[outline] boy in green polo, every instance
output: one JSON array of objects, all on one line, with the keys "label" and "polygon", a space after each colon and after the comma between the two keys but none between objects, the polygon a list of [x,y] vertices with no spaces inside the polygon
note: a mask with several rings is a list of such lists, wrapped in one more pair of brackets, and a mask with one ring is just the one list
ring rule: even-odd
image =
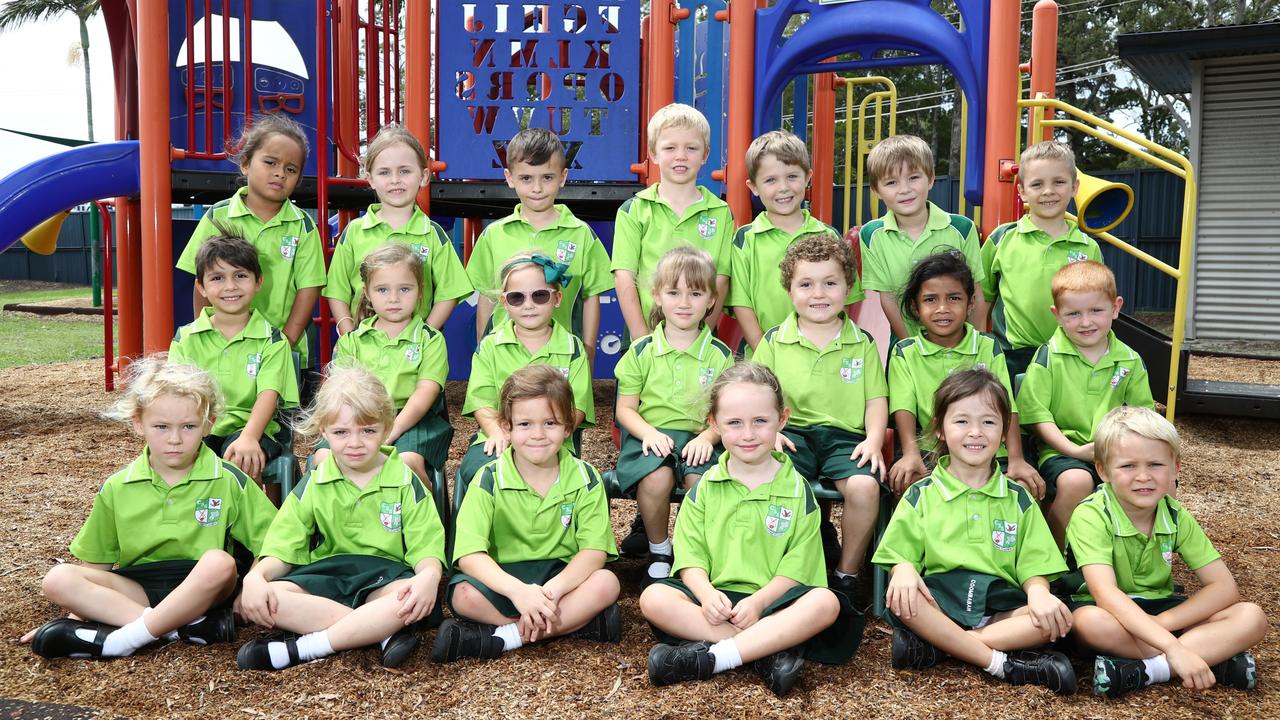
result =
[{"label": "boy in green polo", "polygon": [[725,300],[729,297],[730,249],[734,220],[727,204],[697,183],[697,175],[709,156],[710,127],[705,117],[693,107],[677,102],[659,109],[650,119],[646,130],[650,161],[659,166],[660,181],[639,192],[620,207],[616,217],[611,268],[613,272],[619,303],[630,339],[651,334],[648,318],[652,307],[651,278],[658,261],[668,250],[679,244],[690,244],[710,253],[717,266],[717,303],[707,321],[708,327],[717,328]]},{"label": "boy in green polo", "polygon": [[1101,251],[1096,241],[1083,233],[1075,222],[1066,219],[1065,215],[1079,185],[1073,152],[1067,145],[1045,140],[1028,148],[1021,154],[1018,177],[1018,190],[1028,213],[1019,220],[993,229],[982,249],[983,278],[981,284],[989,310],[992,331],[1005,351],[1010,377],[1016,377],[1025,372],[1037,347],[1049,341],[1056,328],[1050,308],[1053,299],[1048,291],[1054,273],[1065,265],[1085,260],[1102,261]]},{"label": "boy in green polo", "polygon": [[[765,208],[752,223],[737,230],[730,248],[732,285],[727,305],[731,307],[742,331],[744,340],[752,352],[758,346],[765,331],[778,325],[793,312],[787,289],[780,281],[779,268],[787,247],[802,235],[826,232],[837,238],[840,233],[811,215],[804,205],[804,195],[812,175],[810,159],[803,141],[789,132],[778,130],[763,134],[752,142],[747,152],[748,187],[761,201]],[[864,299],[860,283],[856,274],[844,304],[849,305]]]},{"label": "boy in green polo", "polygon": [[507,145],[505,179],[520,201],[511,214],[488,225],[477,239],[465,268],[471,282],[480,291],[476,319],[476,342],[506,318],[506,311],[493,300],[501,267],[513,256],[529,250],[539,251],[568,267],[568,282],[562,289],[563,301],[553,315],[555,320],[583,340],[589,367],[593,367],[600,317],[600,295],[613,288],[608,253],[591,227],[574,216],[567,206],[555,204],[557,194],[567,180],[565,149],[559,138],[547,129],[528,128],[518,132]]},{"label": "boy in green polo", "polygon": [[[1112,697],[1178,676],[1186,687],[1203,688],[1215,684],[1245,690],[1256,687],[1256,662],[1247,650],[1261,641],[1270,623],[1259,605],[1240,601],[1233,576],[1193,516],[1171,495],[1180,469],[1181,442],[1171,422],[1147,408],[1121,407],[1108,412],[1096,431],[1097,465],[1107,482],[1076,509],[1068,528],[1069,550],[1085,581],[1073,596],[1075,636],[1080,645],[1099,652],[1094,665],[1094,693]],[[1171,568],[1176,553],[1203,584],[1189,599],[1175,594]]]},{"label": "boy in green polo", "polygon": [[873,339],[855,325],[843,308],[857,272],[849,244],[825,232],[801,237],[788,247],[781,266],[781,282],[788,288],[795,310],[780,325],[766,332],[753,358],[774,371],[781,381],[791,417],[778,439],[779,449],[786,448],[801,475],[815,484],[825,480],[832,482],[843,498],[843,541],[830,586],[851,595],[857,605],[869,600],[869,579],[859,573],[878,515],[882,486],[878,479],[886,470],[881,451],[888,422],[888,389],[880,354]]},{"label": "boy in green polo", "polygon": [[[922,329],[921,323],[901,313],[902,291],[913,266],[926,257],[954,248],[964,256],[976,282],[981,282],[984,276],[976,225],[963,215],[949,214],[928,200],[928,194],[934,183],[934,158],[930,147],[921,138],[910,135],[895,135],[880,141],[867,156],[866,166],[869,182],[886,207],[885,215],[864,225],[860,231],[864,288],[879,292],[881,308],[889,321],[894,341],[912,337]],[[987,313],[982,298],[978,295],[971,310],[974,322],[984,322]]]},{"label": "boy in green polo", "polygon": [[226,408],[204,441],[220,455],[260,482],[265,464],[285,450],[274,440],[280,428],[274,417],[279,406],[290,407],[298,403],[298,391],[289,342],[254,306],[254,300],[263,283],[257,252],[246,240],[230,236],[214,236],[202,244],[196,256],[197,289],[211,305],[202,309],[195,321],[178,329],[168,351],[171,361],[192,363],[214,375],[226,401]]},{"label": "boy in green polo", "polygon": [[1114,274],[1100,262],[1084,261],[1063,267],[1053,276],[1051,287],[1053,303],[1051,310],[1060,326],[1047,343],[1038,349],[1021,385],[1017,401],[1021,423],[1040,438],[1039,472],[1045,483],[1046,517],[1060,547],[1064,547],[1066,528],[1075,507],[1102,481],[1096,470],[1093,432],[1104,415],[1111,409],[1124,405],[1154,408],[1148,375],[1141,357],[1117,338],[1110,328],[1124,301],[1117,295]]}]

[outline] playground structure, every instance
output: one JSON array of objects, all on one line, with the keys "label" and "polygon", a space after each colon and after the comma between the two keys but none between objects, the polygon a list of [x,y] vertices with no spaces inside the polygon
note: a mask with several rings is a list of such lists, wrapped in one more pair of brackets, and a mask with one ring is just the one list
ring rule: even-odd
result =
[{"label": "playground structure", "polygon": [[[309,3],[258,0],[188,0],[165,3],[109,0],[101,5],[114,53],[118,142],[82,147],[36,162],[0,181],[0,225],[14,234],[0,248],[32,229],[29,244],[56,236],[56,215],[77,204],[104,200],[104,225],[113,221],[116,271],[119,302],[119,355],[111,353],[111,307],[106,307],[106,380],[139,354],[166,349],[186,298],[175,286],[173,199],[211,201],[230,195],[236,177],[226,157],[236,134],[257,113],[287,112],[311,134],[313,149],[294,200],[324,217],[325,248],[371,198],[359,176],[360,145],[386,123],[400,121],[433,148],[433,180],[418,196],[423,210],[456,219],[464,258],[486,218],[509,212],[511,195],[500,181],[504,142],[522,125],[548,126],[566,139],[571,180],[560,196],[587,218],[610,218],[618,203],[658,177],[645,154],[644,123],[653,110],[678,99],[701,109],[712,121],[711,154],[700,181],[725,195],[739,226],[753,217],[743,158],[753,136],[780,124],[781,98],[788,93],[795,108],[794,132],[810,141],[814,163],[812,212],[832,223],[837,93],[845,94],[844,230],[876,215],[862,205],[863,158],[875,140],[895,132],[896,89],[884,76],[839,76],[902,65],[937,64],[949,69],[959,88],[962,207],[970,207],[985,234],[1022,213],[1013,182],[1019,148],[1067,127],[1086,132],[1185,179],[1183,227],[1178,266],[1169,265],[1108,234],[1133,204],[1132,190],[1084,176],[1076,201],[1082,228],[1177,280],[1173,336],[1139,348],[1162,353],[1161,366],[1149,360],[1156,397],[1165,397],[1170,418],[1185,387],[1185,351],[1181,350],[1195,214],[1195,178],[1186,158],[1054,99],[1058,6],[1043,0],[1034,9],[1029,63],[1022,62],[1018,0],[957,0],[952,16],[939,15],[926,0],[877,0],[824,4],[806,0],[705,0],[690,9],[655,0],[642,18],[639,0],[525,4],[325,0]],[[446,328],[454,377],[465,377],[470,357],[472,310],[463,303]],[[888,328],[873,297],[855,317],[886,348]],[[622,326],[614,303],[602,307],[601,365],[611,370],[609,332]],[[318,306],[319,358],[328,360],[330,330],[327,305]],[[608,244],[610,228],[596,226]]]}]

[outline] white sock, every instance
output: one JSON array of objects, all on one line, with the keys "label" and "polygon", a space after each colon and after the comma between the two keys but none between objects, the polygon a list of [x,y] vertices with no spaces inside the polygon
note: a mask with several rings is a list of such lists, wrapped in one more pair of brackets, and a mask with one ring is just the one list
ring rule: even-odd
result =
[{"label": "white sock", "polygon": [[715,661],[713,673],[718,673],[739,667],[744,664],[734,638],[727,638],[713,644],[709,649]]},{"label": "white sock", "polygon": [[[671,569],[671,564],[664,562],[656,562],[648,564],[648,575],[653,578],[664,578],[669,577]],[[671,556],[673,553],[672,539],[668,538],[660,543],[654,543],[650,542],[648,546],[651,555],[662,555]]]},{"label": "white sock", "polygon": [[514,623],[508,623],[495,628],[494,636],[503,640],[504,646],[503,651],[506,652],[522,647],[523,641],[520,635],[518,625]]},{"label": "white sock", "polygon": [[1166,655],[1162,654],[1157,656],[1143,660],[1145,670],[1148,677],[1148,685],[1152,684],[1169,682],[1171,675],[1170,667],[1168,663]]},{"label": "white sock", "polygon": [[857,573],[853,573],[851,574],[842,572],[838,570],[834,570],[835,577],[842,579],[848,577],[857,577]]},{"label": "white sock", "polygon": [[1005,676],[1004,667],[1007,657],[1005,652],[997,650],[992,650],[992,660],[988,667],[985,668],[985,671],[997,678],[1003,679]]},{"label": "white sock", "polygon": [[137,650],[157,640],[146,627],[143,619],[152,609],[146,607],[138,618],[110,633],[105,639],[103,646],[102,655],[106,657],[121,657],[131,655]]},{"label": "white sock", "polygon": [[[318,631],[300,636],[295,642],[297,647],[299,660],[303,662],[311,661],[332,655],[335,651],[332,647],[326,631]],[[288,665],[288,655],[286,642],[270,642],[268,648],[272,662],[278,669]],[[279,646],[283,659],[282,663],[274,646]]]}]

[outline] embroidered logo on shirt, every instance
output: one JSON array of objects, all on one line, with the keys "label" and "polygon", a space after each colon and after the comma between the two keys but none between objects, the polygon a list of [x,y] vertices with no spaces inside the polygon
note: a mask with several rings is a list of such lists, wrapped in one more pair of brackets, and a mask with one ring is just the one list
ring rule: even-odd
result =
[{"label": "embroidered logo on shirt", "polygon": [[421,356],[421,350],[419,346],[415,345],[410,345],[405,351],[405,360],[410,363],[417,362]]},{"label": "embroidered logo on shirt", "polygon": [[860,358],[844,358],[841,363],[840,376],[845,383],[852,383],[856,382],[861,378],[863,370],[863,360]]},{"label": "embroidered logo on shirt", "polygon": [[411,243],[409,246],[413,253],[424,263],[428,260],[430,252],[430,248],[424,244],[418,243]]},{"label": "embroidered logo on shirt", "polygon": [[1162,557],[1168,566],[1172,566],[1173,562],[1173,549],[1171,541],[1165,540],[1167,541],[1162,541]]},{"label": "embroidered logo on shirt", "polygon": [[708,367],[701,367],[699,370],[699,382],[701,386],[705,388],[712,383],[715,377],[715,369]]},{"label": "embroidered logo on shirt", "polygon": [[710,239],[715,235],[718,223],[717,219],[708,216],[704,214],[700,216],[697,228],[699,233],[704,240]]},{"label": "embroidered logo on shirt", "polygon": [[578,248],[577,244],[568,240],[562,240],[558,242],[555,253],[557,261],[566,264],[570,264],[575,256]]},{"label": "embroidered logo on shirt", "polygon": [[569,528],[572,522],[574,503],[567,503],[560,506],[561,518],[560,517],[561,523],[564,528]]},{"label": "embroidered logo on shirt", "polygon": [[764,520],[767,531],[772,535],[777,536],[782,536],[787,532],[792,522],[794,511],[784,506],[770,504],[766,516]]},{"label": "embroidered logo on shirt", "polygon": [[1131,371],[1129,368],[1119,367],[1118,366],[1110,380],[1110,387],[1115,390],[1123,380]]},{"label": "embroidered logo on shirt", "polygon": [[1010,552],[1014,550],[1017,542],[1017,533],[1018,527],[1016,523],[1012,522],[1007,522],[1000,519],[994,520],[992,535],[993,544],[997,550],[1005,552]]},{"label": "embroidered logo on shirt", "polygon": [[380,517],[381,523],[385,530],[392,532],[399,532],[401,528],[401,503],[380,502]]},{"label": "embroidered logo on shirt", "polygon": [[560,367],[556,369],[567,379],[570,375],[570,367]]},{"label": "embroidered logo on shirt", "polygon": [[255,377],[258,375],[262,358],[262,353],[251,353],[247,355],[246,368],[246,374],[250,377]]},{"label": "embroidered logo on shirt", "polygon": [[281,238],[279,250],[282,257],[289,260],[293,259],[296,254],[299,242],[298,236],[285,236]]},{"label": "embroidered logo on shirt", "polygon": [[220,516],[222,502],[220,498],[196,499],[194,516],[197,523],[202,527],[210,527],[217,526]]},{"label": "embroidered logo on shirt", "polygon": [[1067,256],[1067,263],[1071,264],[1088,260],[1088,256],[1085,252],[1079,251],[1068,251]]}]

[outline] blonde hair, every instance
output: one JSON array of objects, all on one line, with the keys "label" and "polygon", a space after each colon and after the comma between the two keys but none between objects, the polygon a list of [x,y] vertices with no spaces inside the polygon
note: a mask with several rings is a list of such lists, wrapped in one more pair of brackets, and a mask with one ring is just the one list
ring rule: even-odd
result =
[{"label": "blonde hair", "polygon": [[397,144],[404,144],[414,153],[418,161],[418,167],[425,172],[429,172],[427,154],[421,142],[407,129],[403,125],[393,123],[383,126],[370,142],[366,150],[363,165],[363,169],[367,178],[372,175],[374,162],[383,151]]},{"label": "blonde hair", "polygon": [[662,130],[673,128],[687,129],[697,131],[700,135],[705,150],[710,147],[710,126],[705,116],[692,106],[680,103],[672,103],[657,110],[650,119],[647,125],[647,141],[648,149],[651,154],[656,153],[657,140]]},{"label": "blonde hair", "polygon": [[775,130],[763,134],[752,141],[746,153],[745,159],[749,179],[754,183],[761,164],[766,156],[773,155],[777,161],[785,165],[801,167],[807,174],[811,169],[811,163],[808,151],[803,141],[792,133],[780,130]]},{"label": "blonde hair", "polygon": [[891,136],[876,144],[866,158],[866,168],[869,184],[873,187],[889,174],[904,165],[910,170],[917,170],[926,174],[931,180],[935,177],[934,156],[931,147],[922,139],[914,135],[904,134]]},{"label": "blonde hair", "polygon": [[856,263],[849,243],[828,232],[819,232],[804,235],[795,240],[786,250],[780,269],[780,278],[783,288],[789,292],[796,268],[799,262],[821,262],[833,259],[841,268],[847,284],[852,286],[856,271]]},{"label": "blonde hair", "polygon": [[651,286],[651,290],[655,301],[648,318],[650,327],[654,327],[665,318],[657,299],[658,294],[664,290],[676,287],[680,279],[684,279],[689,289],[706,292],[712,299],[707,309],[707,315],[713,310],[716,298],[716,270],[714,260],[707,252],[689,245],[682,245],[671,249],[660,258],[654,270]]},{"label": "blonde hair", "polygon": [[500,390],[497,412],[501,424],[510,427],[512,419],[513,406],[517,402],[542,398],[546,399],[556,419],[563,423],[571,432],[574,428],[575,410],[573,393],[569,382],[559,370],[547,365],[536,364],[523,367],[508,376]]},{"label": "blonde hair", "polygon": [[299,124],[282,114],[265,114],[255,116],[250,124],[246,125],[234,145],[236,150],[228,156],[241,168],[248,164],[264,143],[274,134],[281,134],[294,141],[302,151],[304,165],[311,149],[305,133]]},{"label": "blonde hair", "polygon": [[[502,266],[499,271],[498,281],[494,296],[500,296],[505,291],[507,281],[512,274],[528,267],[535,267],[541,270],[541,266],[530,263],[532,259],[538,256],[547,257],[545,253],[539,250],[527,250],[518,253],[509,258]],[[547,281],[547,286],[556,292],[560,291],[561,285]],[[545,272],[542,277],[545,282]]]},{"label": "blonde hair", "polygon": [[[1040,142],[1030,146],[1023,151],[1020,157],[1020,167],[1024,167],[1032,161],[1041,160],[1048,160],[1066,163],[1069,167],[1072,180],[1076,179],[1077,175],[1074,152],[1067,144],[1049,140]],[[1020,170],[1018,180],[1020,185],[1022,180]]]},{"label": "blonde hair", "polygon": [[207,372],[192,364],[168,362],[166,353],[157,353],[136,360],[130,363],[124,374],[125,391],[102,415],[107,419],[124,422],[132,421],[161,396],[169,395],[195,402],[198,414],[208,423],[222,411],[224,406],[222,394],[216,380]]},{"label": "blonde hair", "polygon": [[380,379],[365,368],[338,360],[328,366],[325,380],[318,391],[311,406],[305,411],[295,424],[295,430],[312,445],[319,439],[324,428],[335,421],[343,406],[350,407],[356,423],[363,425],[381,424],[389,432],[396,416],[395,406],[387,389]]},{"label": "blonde hair", "polygon": [[1165,443],[1170,449],[1175,462],[1180,461],[1182,448],[1180,439],[1175,426],[1164,417],[1149,408],[1134,406],[1121,406],[1113,409],[1104,416],[1094,433],[1093,438],[1096,462],[1100,467],[1105,468],[1110,457],[1125,434],[1132,434],[1151,440]]},{"label": "blonde hair", "polygon": [[392,243],[380,247],[370,252],[361,263],[359,268],[363,289],[356,309],[355,320],[357,324],[375,314],[368,296],[371,279],[375,272],[382,269],[402,265],[410,270],[416,281],[420,300],[423,292],[423,264],[421,258],[407,245]]},{"label": "blonde hair", "polygon": [[727,387],[735,383],[743,383],[763,386],[771,391],[775,399],[775,408],[780,415],[783,411],[785,406],[784,398],[780,383],[774,372],[765,365],[751,361],[740,361],[721,372],[709,389],[709,415],[713,417],[717,413],[720,402]]},{"label": "blonde hair", "polygon": [[1068,264],[1059,269],[1054,275],[1051,282],[1051,294],[1056,305],[1059,301],[1062,293],[1071,292],[1101,292],[1114,302],[1118,295],[1114,273],[1103,263],[1091,260],[1085,260]]}]

